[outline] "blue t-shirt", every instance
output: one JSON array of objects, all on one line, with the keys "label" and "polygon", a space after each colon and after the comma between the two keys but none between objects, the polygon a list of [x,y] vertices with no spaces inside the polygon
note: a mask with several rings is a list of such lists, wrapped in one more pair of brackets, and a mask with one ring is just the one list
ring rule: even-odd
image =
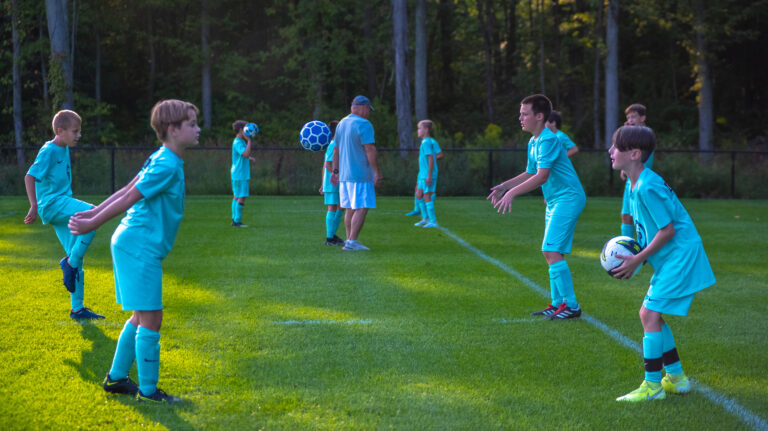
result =
[{"label": "blue t-shirt", "polygon": [[139,179],[135,186],[143,197],[130,208],[113,235],[112,242],[114,246],[138,258],[147,257],[154,259],[163,259],[170,251],[174,243],[183,214],[185,199],[185,180],[183,166],[183,160],[167,147],[163,146],[151,155],[138,174]]},{"label": "blue t-shirt", "polygon": [[432,155],[434,163],[433,168],[432,179],[436,180],[438,176],[438,169],[437,160],[435,157],[441,150],[437,141],[431,137],[427,137],[422,140],[419,152],[419,170],[417,180],[424,180],[428,177],[429,169],[428,159],[427,156]]},{"label": "blue t-shirt", "polygon": [[242,154],[246,149],[247,145],[246,141],[238,137],[233,140],[232,149],[232,155],[231,178],[233,180],[250,180],[250,173],[249,158],[243,157]]},{"label": "blue t-shirt", "polygon": [[555,135],[560,143],[562,144],[566,151],[575,146],[575,143],[571,140],[569,136],[560,130],[558,130]]},{"label": "blue t-shirt", "polygon": [[368,120],[353,114],[351,114],[341,120],[337,126],[334,139],[338,147],[339,157],[339,180],[351,182],[374,182],[374,172],[368,160],[364,147],[364,145],[375,143],[373,126]]},{"label": "blue t-shirt", "polygon": [[[331,173],[323,166],[323,193],[339,193],[339,188],[338,183],[335,187],[331,183]],[[331,141],[326,150],[324,160],[326,162],[333,162],[333,152],[335,145],[335,140],[331,140]]]},{"label": "blue t-shirt", "polygon": [[72,197],[71,182],[71,167],[69,147],[56,145],[52,140],[42,146],[27,174],[35,178],[35,188],[38,211],[41,221],[45,224],[58,213],[57,199],[63,196]]},{"label": "blue t-shirt", "polygon": [[634,220],[639,244],[644,248],[652,241],[660,229],[672,223],[676,233],[664,246],[648,259],[654,270],[648,295],[660,298],[678,298],[692,294],[715,283],[715,278],[705,254],[701,239],[689,215],[673,191],[658,174],[650,169],[643,169],[634,187],[630,192],[630,211]]},{"label": "blue t-shirt", "polygon": [[567,156],[564,146],[560,144],[554,133],[545,127],[538,137],[531,137],[528,144],[528,156],[526,172],[535,175],[538,169],[550,169],[549,177],[542,187],[542,192],[548,206],[556,205],[567,206],[573,202],[574,212],[581,213],[586,197],[578,176],[570,160]]}]

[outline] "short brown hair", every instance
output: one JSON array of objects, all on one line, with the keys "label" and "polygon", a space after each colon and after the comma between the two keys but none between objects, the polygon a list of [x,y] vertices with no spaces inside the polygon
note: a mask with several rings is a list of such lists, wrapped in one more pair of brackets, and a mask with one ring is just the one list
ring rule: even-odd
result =
[{"label": "short brown hair", "polygon": [[237,134],[241,131],[242,131],[245,126],[247,122],[243,120],[236,120],[236,121],[232,123],[232,128],[235,134]]},{"label": "short brown hair", "polygon": [[434,131],[434,124],[430,119],[426,119],[419,121],[419,125],[423,124],[426,128],[428,132],[428,136],[432,138]]},{"label": "short brown hair", "polygon": [[634,149],[639,149],[642,153],[641,161],[645,163],[656,148],[656,139],[655,134],[651,128],[644,126],[622,126],[613,133],[613,144],[618,150],[622,152]]},{"label": "short brown hair", "polygon": [[624,111],[625,115],[627,115],[631,112],[635,112],[636,113],[640,116],[646,116],[646,108],[643,104],[635,103],[630,105]]},{"label": "short brown hair", "polygon": [[182,122],[189,119],[189,111],[191,110],[199,115],[199,110],[194,104],[176,99],[170,99],[157,102],[152,109],[151,114],[151,125],[160,141],[166,141],[168,128],[171,124],[178,128]]},{"label": "short brown hair", "polygon": [[554,122],[556,126],[557,129],[561,129],[562,123],[562,117],[560,112],[553,109],[547,118],[546,122]]},{"label": "short brown hair", "polygon": [[54,134],[57,134],[57,128],[69,129],[75,125],[81,125],[82,121],[81,117],[75,112],[71,110],[61,110],[54,115],[52,122],[52,127]]},{"label": "short brown hair", "polygon": [[541,94],[536,94],[525,97],[521,102],[521,105],[531,104],[532,110],[535,116],[540,113],[543,114],[543,121],[546,122],[552,110],[552,103],[545,95]]},{"label": "short brown hair", "polygon": [[328,125],[331,132],[331,136],[334,137],[336,129],[339,123],[339,121],[337,120],[332,120]]}]

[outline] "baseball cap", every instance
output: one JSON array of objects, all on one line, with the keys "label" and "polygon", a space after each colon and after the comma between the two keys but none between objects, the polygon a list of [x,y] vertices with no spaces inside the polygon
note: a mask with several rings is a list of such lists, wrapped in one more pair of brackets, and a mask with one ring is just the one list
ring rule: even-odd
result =
[{"label": "baseball cap", "polygon": [[371,104],[370,100],[366,97],[362,95],[358,95],[353,99],[352,103],[353,107],[355,105],[365,105],[369,106],[371,110],[375,110]]}]

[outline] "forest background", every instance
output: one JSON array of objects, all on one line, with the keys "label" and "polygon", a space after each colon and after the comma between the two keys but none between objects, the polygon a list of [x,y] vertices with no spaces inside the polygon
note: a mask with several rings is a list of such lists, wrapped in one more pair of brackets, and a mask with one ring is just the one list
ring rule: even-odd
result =
[{"label": "forest background", "polygon": [[[523,147],[527,141],[518,126],[519,101],[528,94],[545,92],[564,116],[563,128],[581,148],[606,148],[605,137],[623,122],[623,108],[638,101],[648,107],[649,125],[657,131],[663,148],[718,149],[766,149],[768,85],[768,1],[730,0],[649,0],[645,1],[591,0],[373,0],[369,1],[263,0],[0,0],[2,15],[0,147],[39,145],[51,137],[50,118],[61,107],[75,108],[84,118],[82,146],[130,146],[156,143],[147,118],[151,106],[161,98],[179,98],[195,102],[202,110],[202,145],[229,146],[232,136],[230,125],[236,119],[252,120],[261,126],[260,146],[295,146],[300,125],[313,118],[328,121],[346,116],[352,97],[362,93],[373,99],[377,145],[385,147],[414,147],[415,121],[427,117],[436,121],[442,147]],[[17,159],[19,166],[32,161]],[[13,156],[24,159],[23,150]]]}]

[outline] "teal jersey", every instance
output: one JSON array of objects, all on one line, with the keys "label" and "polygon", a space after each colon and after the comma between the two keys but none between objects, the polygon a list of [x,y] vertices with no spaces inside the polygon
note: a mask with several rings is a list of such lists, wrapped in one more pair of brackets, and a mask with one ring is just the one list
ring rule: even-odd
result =
[{"label": "teal jersey", "polygon": [[249,158],[243,157],[242,154],[246,149],[247,145],[246,141],[240,138],[234,138],[232,146],[232,155],[231,178],[233,180],[250,180],[250,173]]},{"label": "teal jersey", "polygon": [[130,208],[113,235],[113,245],[139,258],[144,257],[155,259],[163,259],[170,251],[174,243],[184,211],[185,195],[185,180],[183,166],[183,160],[167,147],[163,146],[151,155],[138,174],[139,179],[135,186],[143,197]]},{"label": "teal jersey", "polygon": [[35,178],[36,201],[38,206],[38,214],[45,225],[51,217],[55,217],[58,211],[57,199],[63,196],[72,197],[71,182],[71,167],[69,147],[56,145],[52,140],[42,146],[27,174]]},{"label": "teal jersey", "polygon": [[[333,186],[331,183],[331,174],[324,166],[323,171],[323,192],[328,193],[339,193],[339,185]],[[333,151],[336,145],[335,140],[331,140],[331,141],[326,150],[324,160],[326,162],[333,162]]]},{"label": "teal jersey", "polygon": [[654,154],[656,153],[651,153],[648,159],[644,163],[644,167],[650,169],[652,169]]},{"label": "teal jersey", "polygon": [[649,169],[644,169],[630,192],[630,211],[635,223],[638,243],[645,248],[655,237],[660,229],[672,223],[675,231],[674,235],[664,246],[647,259],[654,269],[649,295],[660,298],[678,298],[690,295],[715,283],[715,278],[705,254],[701,239],[689,215],[673,191],[658,174]]},{"label": "teal jersey", "polygon": [[424,180],[428,177],[429,169],[428,160],[427,156],[432,155],[434,162],[432,177],[433,180],[438,178],[438,168],[436,156],[441,150],[437,141],[430,137],[423,139],[420,146],[419,155],[419,170],[417,180]]},{"label": "teal jersey", "polygon": [[364,147],[366,145],[375,143],[373,126],[368,120],[354,114],[351,114],[341,120],[337,126],[334,139],[338,147],[339,157],[339,180],[346,182],[374,182],[374,174],[373,169],[370,165]]},{"label": "teal jersey", "polygon": [[549,177],[542,187],[542,192],[548,206],[558,204],[562,207],[573,206],[573,211],[576,215],[580,214],[583,208],[586,197],[578,176],[570,160],[567,156],[565,148],[558,141],[555,134],[545,127],[538,137],[531,137],[528,144],[528,156],[526,172],[535,175],[538,169],[550,169]]},{"label": "teal jersey", "polygon": [[569,136],[560,130],[558,130],[556,134],[555,134],[558,141],[563,146],[566,151],[575,146],[575,143],[571,140]]}]

